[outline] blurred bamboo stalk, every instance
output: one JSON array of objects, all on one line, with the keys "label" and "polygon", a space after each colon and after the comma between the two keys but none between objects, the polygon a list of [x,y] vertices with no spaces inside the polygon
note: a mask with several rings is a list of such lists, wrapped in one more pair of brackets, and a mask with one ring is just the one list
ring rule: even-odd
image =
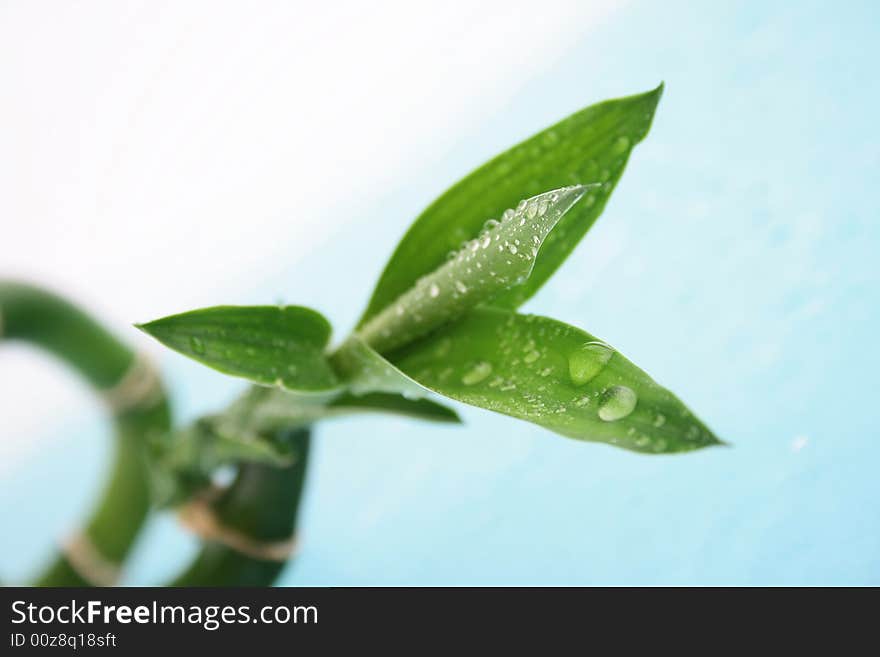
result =
[{"label": "blurred bamboo stalk", "polygon": [[[123,566],[151,509],[146,450],[171,432],[169,405],[159,377],[152,367],[82,311],[50,292],[19,282],[0,281],[0,339],[25,341],[52,354],[70,366],[96,390],[112,414],[116,434],[114,463],[98,503],[84,527],[68,537],[43,573],[33,582],[39,586],[105,586],[117,583]],[[177,586],[224,586],[269,585],[275,581],[295,548],[294,531],[306,473],[311,429],[294,429],[285,436],[292,446],[294,461],[283,469],[259,464],[240,464],[235,480],[225,489],[207,491],[184,506],[180,514],[188,528],[203,539],[203,547],[193,562],[170,584]]]},{"label": "blurred bamboo stalk", "polygon": [[152,367],[87,315],[56,295],[32,286],[16,282],[0,281],[0,338],[25,341],[54,355],[70,366],[90,384],[102,398],[112,414],[116,435],[114,460],[109,477],[96,507],[83,527],[68,538],[43,574],[34,583],[43,586],[80,586],[107,585],[115,583],[150,510],[150,496],[144,454],[149,437],[166,433],[170,427],[170,410],[162,384]]},{"label": "blurred bamboo stalk", "polygon": [[241,464],[234,482],[227,488],[194,500],[181,510],[181,521],[205,540],[202,549],[190,566],[171,582],[170,586],[265,586],[274,582],[296,548],[295,528],[307,469],[310,442],[310,428],[292,430],[287,437],[293,446],[294,462],[283,468],[260,464]]}]

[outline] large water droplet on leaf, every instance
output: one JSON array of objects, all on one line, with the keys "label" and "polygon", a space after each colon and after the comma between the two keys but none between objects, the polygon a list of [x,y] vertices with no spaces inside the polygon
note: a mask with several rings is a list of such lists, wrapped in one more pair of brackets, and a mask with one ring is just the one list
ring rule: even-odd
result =
[{"label": "large water droplet on leaf", "polygon": [[637,395],[633,390],[625,386],[613,386],[606,391],[599,405],[598,414],[601,420],[609,422],[614,421],[627,417],[634,409],[637,403]]},{"label": "large water droplet on leaf", "polygon": [[597,376],[612,357],[614,350],[606,344],[598,342],[589,342],[569,355],[569,371],[572,382],[576,385],[583,385]]},{"label": "large water droplet on leaf", "polygon": [[482,381],[490,375],[492,371],[492,367],[490,363],[482,361],[473,366],[462,378],[462,382],[466,385],[473,385]]}]

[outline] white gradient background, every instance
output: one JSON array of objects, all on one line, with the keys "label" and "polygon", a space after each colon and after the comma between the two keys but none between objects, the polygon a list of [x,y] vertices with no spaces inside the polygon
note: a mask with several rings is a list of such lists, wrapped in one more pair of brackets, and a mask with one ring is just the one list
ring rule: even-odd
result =
[{"label": "white gradient background", "polygon": [[[320,427],[302,523],[303,552],[283,578],[286,584],[880,583],[880,521],[869,502],[877,496],[873,465],[880,456],[871,390],[878,361],[876,290],[878,139],[875,133],[878,11],[873,3],[763,3],[613,2],[473,3],[15,2],[0,2],[0,273],[47,284],[78,300],[163,366],[182,421],[220,405],[242,386],[147,342],[130,324],[202,305],[284,301],[315,306],[332,319],[338,337],[351,327],[396,239],[422,207],[464,173],[507,146],[590,102],[668,84],[651,136],[639,146],[602,220],[529,309],[572,322],[607,339],[686,399],[734,448],[672,458],[650,458],[559,438],[538,428],[465,408],[466,428],[436,428],[396,419],[336,422]],[[37,567],[51,542],[76,522],[99,487],[109,433],[95,401],[67,371],[29,349],[4,345],[0,358],[0,521],[4,528],[0,565],[5,579]],[[139,551],[128,581],[154,583],[177,569],[196,546],[167,516],[156,520]]]}]

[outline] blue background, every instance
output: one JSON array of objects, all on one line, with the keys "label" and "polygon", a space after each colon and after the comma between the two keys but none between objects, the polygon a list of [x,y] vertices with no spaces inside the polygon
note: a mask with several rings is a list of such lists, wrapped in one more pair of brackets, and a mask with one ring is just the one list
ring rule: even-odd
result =
[{"label": "blue background", "polygon": [[[635,2],[561,58],[547,74],[525,87],[506,109],[430,162],[391,189],[379,207],[351,208],[346,230],[327,245],[236,302],[285,301],[313,305],[331,318],[340,338],[356,319],[391,248],[413,216],[443,189],[492,155],[586,104],[667,84],[651,135],[638,147],[605,213],[568,263],[526,308],[582,327],[608,341],[679,395],[733,447],[671,457],[648,457],[562,438],[534,426],[472,408],[460,408],[466,427],[435,427],[390,417],[333,421],[319,427],[301,525],[302,550],[281,581],[288,585],[453,584],[880,584],[880,520],[876,468],[880,454],[875,375],[880,366],[875,340],[879,326],[877,253],[880,242],[876,189],[880,175],[880,139],[877,135],[880,6],[872,2],[807,3],[777,2],[745,3]],[[4,530],[0,556],[6,574],[35,566],[47,549],[50,531],[87,509],[106,460],[107,430],[97,411],[72,419],[56,451],[7,478],[0,494]],[[128,576],[129,583],[155,583],[175,571],[197,547],[166,515],[152,524]],[[180,417],[190,417],[233,395],[240,385],[170,354],[163,363],[176,392]]]}]

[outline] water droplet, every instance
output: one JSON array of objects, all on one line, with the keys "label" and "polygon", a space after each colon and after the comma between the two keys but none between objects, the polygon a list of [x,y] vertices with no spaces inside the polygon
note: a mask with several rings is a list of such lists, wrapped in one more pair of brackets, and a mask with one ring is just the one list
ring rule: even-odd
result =
[{"label": "water droplet", "polygon": [[627,417],[635,408],[637,401],[637,395],[633,390],[625,386],[613,386],[607,390],[599,406],[598,413],[601,420],[609,422],[618,420]]},{"label": "water droplet", "polygon": [[473,385],[487,378],[492,373],[492,367],[490,363],[483,361],[478,363],[462,377],[462,383],[466,385]]},{"label": "water droplet", "polygon": [[489,235],[485,235],[482,239],[481,244],[482,248],[488,248],[491,243],[491,238]]},{"label": "water droplet", "polygon": [[532,363],[540,358],[540,353],[537,351],[532,351],[526,355],[523,359],[524,363]]},{"label": "water droplet", "polygon": [[501,222],[509,221],[515,214],[514,210],[510,209],[506,209],[508,210],[505,210],[501,217]]},{"label": "water droplet", "polygon": [[521,200],[518,204],[515,210],[515,212],[521,212],[525,209],[527,204],[526,200]]},{"label": "water droplet", "polygon": [[536,216],[538,212],[538,208],[536,203],[532,203],[528,205],[525,213],[528,218],[532,219]]},{"label": "water droplet", "polygon": [[589,396],[585,396],[578,399],[574,402],[575,406],[580,407],[584,407],[590,404],[590,398]]},{"label": "water droplet", "polygon": [[483,225],[483,230],[489,231],[495,228],[499,225],[498,221],[494,219],[488,219]]},{"label": "water droplet", "polygon": [[548,202],[545,200],[538,202],[537,211],[538,216],[544,216],[548,208]]},{"label": "water droplet", "polygon": [[612,147],[612,152],[615,156],[621,154],[625,152],[629,146],[630,142],[629,138],[625,136],[622,136],[617,138]]},{"label": "water droplet", "polygon": [[205,353],[205,346],[203,342],[200,338],[194,336],[190,338],[190,344],[193,351],[197,354],[201,355]]},{"label": "water droplet", "polygon": [[612,348],[600,342],[589,342],[569,355],[569,371],[572,382],[576,385],[583,385],[599,374],[611,358],[614,352]]},{"label": "water droplet", "polygon": [[658,413],[655,418],[653,422],[653,426],[658,428],[663,426],[666,422],[666,418],[662,413]]},{"label": "water droplet", "polygon": [[458,291],[463,294],[467,292],[468,290],[467,286],[462,282],[460,281],[455,281],[455,286]]},{"label": "water droplet", "polygon": [[431,284],[430,288],[429,289],[429,294],[431,298],[435,298],[439,296],[440,291],[439,287],[435,284]]},{"label": "water droplet", "polygon": [[518,250],[515,244],[509,244],[507,248],[508,248],[508,251],[512,254],[516,254]]}]

